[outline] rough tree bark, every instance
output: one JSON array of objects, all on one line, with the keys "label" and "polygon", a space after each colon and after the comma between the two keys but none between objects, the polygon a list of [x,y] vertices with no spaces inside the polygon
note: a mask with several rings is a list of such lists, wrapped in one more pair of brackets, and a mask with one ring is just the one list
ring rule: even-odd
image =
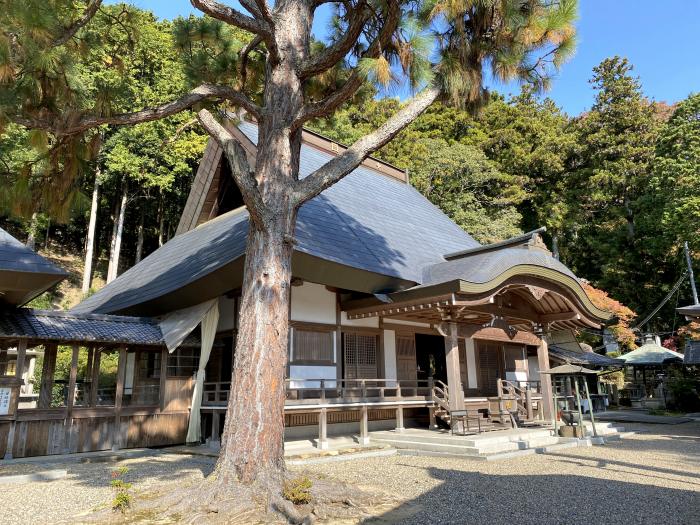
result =
[{"label": "rough tree bark", "polygon": [[33,250],[35,249],[37,229],[38,229],[38,214],[35,210],[32,214],[30,221],[29,232],[26,244],[27,247]]},{"label": "rough tree bark", "polygon": [[92,271],[94,252],[95,236],[97,213],[97,209],[99,198],[100,172],[99,167],[96,170],[88,229],[87,234],[84,268],[82,283],[82,293],[87,294],[90,288],[92,279]]},{"label": "rough tree bark", "polygon": [[118,274],[118,270],[125,214],[128,196],[128,187],[126,181],[123,186],[123,190],[116,217],[113,232],[113,238],[106,282],[109,283],[115,279]]},{"label": "rough tree bark", "polygon": [[135,264],[137,264],[141,261],[143,253],[144,235],[144,210],[142,207],[140,215],[139,223],[137,227],[137,241],[135,259]]}]

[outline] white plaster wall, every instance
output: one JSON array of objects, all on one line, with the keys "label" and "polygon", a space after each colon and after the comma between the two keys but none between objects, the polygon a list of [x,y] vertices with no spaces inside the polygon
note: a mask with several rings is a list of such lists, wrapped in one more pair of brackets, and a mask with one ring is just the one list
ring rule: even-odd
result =
[{"label": "white plaster wall", "polygon": [[[383,330],[384,350],[384,363],[385,379],[390,380],[397,380],[396,344],[395,331],[391,330]],[[387,386],[392,386],[394,385],[387,384]]]},{"label": "white plaster wall", "polygon": [[[293,381],[296,379],[325,379],[336,380],[336,366],[330,366],[296,365],[291,365],[290,370],[291,388],[320,388],[320,381]],[[335,388],[336,384],[335,381],[327,381],[324,385],[328,388]]]},{"label": "white plaster wall", "polygon": [[314,283],[305,282],[302,286],[293,286],[291,292],[291,319],[295,321],[329,324],[336,324],[336,297],[335,293],[329,291],[322,285]]},{"label": "white plaster wall", "polygon": [[374,328],[379,328],[379,321],[377,317],[366,318],[362,319],[352,320],[348,320],[346,312],[341,312],[341,324],[345,326],[367,327]]},{"label": "white plaster wall", "polygon": [[236,320],[235,319],[235,299],[222,296],[219,299],[219,318],[217,328],[217,332],[226,331],[230,331],[234,329]]},{"label": "white plaster wall", "polygon": [[477,374],[477,370],[475,352],[475,343],[473,338],[466,338],[465,342],[467,373],[468,388],[478,388]]}]

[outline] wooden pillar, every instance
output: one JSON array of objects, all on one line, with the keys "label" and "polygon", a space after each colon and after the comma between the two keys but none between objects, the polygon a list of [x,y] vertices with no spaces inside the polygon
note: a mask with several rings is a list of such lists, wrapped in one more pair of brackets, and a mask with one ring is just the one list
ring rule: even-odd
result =
[{"label": "wooden pillar", "polygon": [[93,407],[97,406],[99,385],[99,377],[102,349],[96,346],[93,350],[93,354],[92,369],[90,370],[91,378],[91,387],[89,405]]},{"label": "wooden pillar", "polygon": [[367,405],[363,405],[361,410],[360,427],[360,433],[359,444],[364,446],[369,444],[368,427],[368,409]]},{"label": "wooden pillar", "polygon": [[220,413],[216,410],[212,410],[211,414],[212,416],[212,434],[211,441],[215,442],[220,443]]},{"label": "wooden pillar", "polygon": [[72,347],[72,355],[70,372],[69,377],[66,418],[64,425],[64,453],[70,453],[71,449],[71,438],[73,427],[73,419],[72,414],[75,401],[75,396],[77,377],[77,369],[79,353],[79,346],[74,344]]},{"label": "wooden pillar", "polygon": [[115,415],[113,429],[112,446],[112,450],[117,450],[122,448],[121,437],[121,416],[122,398],[125,378],[126,360],[127,353],[125,347],[119,347],[119,354],[116,389],[115,396]]},{"label": "wooden pillar", "polygon": [[18,342],[17,351],[17,355],[15,375],[16,378],[21,379],[23,375],[25,366],[26,353],[27,347],[27,339],[20,339]]},{"label": "wooden pillar", "polygon": [[431,429],[435,429],[438,427],[437,425],[435,413],[435,407],[433,406],[434,407],[429,407],[429,428]]},{"label": "wooden pillar", "polygon": [[447,335],[444,337],[445,343],[445,354],[448,386],[449,392],[449,406],[450,410],[464,410],[464,397],[461,380],[458,339],[458,326],[456,322],[452,321],[448,323]]},{"label": "wooden pillar", "polygon": [[8,351],[6,347],[4,346],[0,346],[0,376],[2,376],[6,375],[8,358]]},{"label": "wooden pillar", "polygon": [[165,397],[166,390],[167,372],[167,364],[169,353],[167,347],[162,348],[161,360],[160,377],[159,400],[160,410],[164,412],[165,408],[166,395]]},{"label": "wooden pillar", "polygon": [[403,408],[400,404],[396,409],[396,429],[395,427],[396,432],[402,432],[405,430],[404,425],[404,419]]},{"label": "wooden pillar", "polygon": [[[553,400],[552,379],[550,374],[540,374],[541,384],[541,389],[544,419],[548,420],[552,418],[554,413]],[[548,346],[547,342],[542,338],[538,347],[537,354],[539,370],[541,371],[545,371],[550,369],[549,361]]]},{"label": "wooden pillar", "polygon": [[329,445],[327,438],[327,412],[326,408],[321,408],[319,415],[319,437],[317,447],[322,450],[327,450]]},{"label": "wooden pillar", "polygon": [[77,378],[77,368],[79,353],[79,345],[72,345],[72,356],[69,378],[67,404],[67,413],[69,418],[70,418],[75,400],[75,393]]},{"label": "wooden pillar", "polygon": [[52,393],[54,378],[56,360],[57,346],[54,344],[49,343],[44,345],[44,357],[42,369],[42,376],[39,395],[39,408],[45,409],[50,407],[52,398]]}]

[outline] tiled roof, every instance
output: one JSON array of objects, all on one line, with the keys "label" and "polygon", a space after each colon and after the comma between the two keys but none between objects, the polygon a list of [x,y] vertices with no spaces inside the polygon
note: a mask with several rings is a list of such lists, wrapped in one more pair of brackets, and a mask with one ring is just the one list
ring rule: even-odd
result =
[{"label": "tiled roof", "polygon": [[[299,211],[295,235],[297,242],[294,250],[346,266],[420,284],[424,267],[442,261],[445,254],[480,245],[410,185],[360,166],[348,176],[304,205]],[[165,295],[194,282],[244,255],[248,220],[247,212],[241,209],[228,213],[177,236],[74,309],[80,312],[117,312]],[[301,176],[305,176],[331,159],[333,155],[303,144],[300,165]],[[257,127],[243,122],[239,127],[254,143],[257,139]]]},{"label": "tiled roof", "polygon": [[549,345],[549,355],[566,362],[570,364],[607,367],[614,366],[620,366],[624,364],[623,360],[613,358],[593,352],[579,352],[565,349]]},{"label": "tiled roof", "polygon": [[77,314],[69,312],[37,310],[25,308],[0,310],[0,338],[13,338],[17,337],[56,342],[77,342],[118,343],[144,345],[163,345],[161,329],[155,320],[147,318],[94,314]]},{"label": "tiled roof", "polygon": [[27,247],[0,227],[0,271],[7,271],[26,272],[44,274],[51,274],[59,276],[66,276],[67,273],[48,260]]}]

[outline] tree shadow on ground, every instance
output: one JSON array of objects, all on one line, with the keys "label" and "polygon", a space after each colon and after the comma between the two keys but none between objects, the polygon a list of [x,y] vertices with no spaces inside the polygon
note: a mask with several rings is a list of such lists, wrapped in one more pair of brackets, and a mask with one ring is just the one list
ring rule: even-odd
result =
[{"label": "tree shadow on ground", "polygon": [[497,524],[590,523],[697,523],[698,492],[690,487],[686,490],[575,475],[517,475],[518,464],[513,462],[513,474],[498,475],[433,468],[428,469],[429,474],[443,483],[394,509],[364,522],[368,524],[460,524],[483,523]]}]

